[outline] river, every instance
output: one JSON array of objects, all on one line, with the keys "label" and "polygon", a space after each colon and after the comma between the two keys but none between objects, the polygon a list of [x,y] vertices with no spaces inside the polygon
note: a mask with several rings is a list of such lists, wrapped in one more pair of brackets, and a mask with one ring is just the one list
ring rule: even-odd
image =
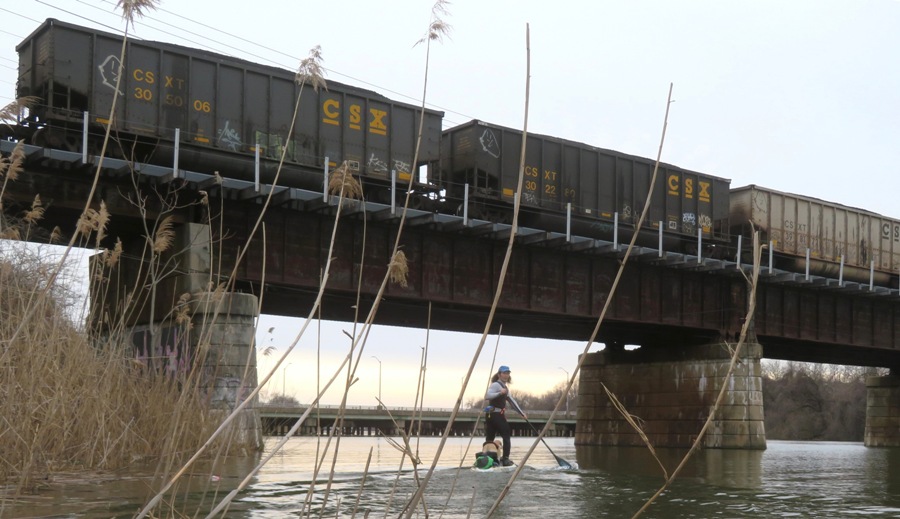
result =
[{"label": "river", "polygon": [[[858,443],[769,441],[766,451],[700,450],[673,484],[642,516],[647,518],[874,517],[900,517],[900,449],[869,449]],[[632,517],[662,484],[662,470],[644,448],[575,448],[572,438],[547,438],[547,442],[557,456],[579,465],[576,470],[563,470],[544,445],[537,446],[494,518],[558,518]],[[325,502],[326,478],[315,487],[312,517],[351,518],[356,507],[356,517],[396,517],[416,485],[408,460],[398,475],[401,455],[385,438],[343,437],[335,464],[335,477]],[[74,475],[52,477],[38,494],[20,497],[14,504],[9,497],[0,500],[0,517],[106,518],[133,517],[147,499],[149,482],[140,470],[88,480]],[[282,452],[276,454],[232,504],[224,517],[237,518],[299,517],[310,485],[318,447],[316,437],[290,438]],[[468,439],[450,438],[425,495],[428,517],[459,518],[484,516],[513,473],[509,472],[480,473],[469,469],[471,455],[466,455]],[[197,465],[181,485],[176,498],[157,517],[193,517],[199,509],[201,517],[251,469],[256,459],[234,458],[221,463]],[[423,437],[418,444],[419,457],[426,463],[433,459],[439,439]],[[513,460],[520,458],[535,439],[513,438]],[[682,452],[662,451],[659,456],[669,471],[677,465]],[[363,487],[359,492],[370,450],[373,455]],[[326,474],[333,457],[329,455],[322,473]],[[413,517],[427,517],[421,508]],[[455,469],[466,458],[464,471]],[[269,448],[279,439],[267,438]]]}]

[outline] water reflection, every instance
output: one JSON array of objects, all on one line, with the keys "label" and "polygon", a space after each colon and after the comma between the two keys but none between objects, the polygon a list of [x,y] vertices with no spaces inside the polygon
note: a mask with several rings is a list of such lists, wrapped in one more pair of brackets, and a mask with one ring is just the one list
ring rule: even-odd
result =
[{"label": "water reflection", "polygon": [[[767,451],[705,450],[697,451],[679,477],[643,516],[648,518],[869,517],[900,517],[900,449],[869,449],[854,443],[769,441]],[[407,460],[399,471],[402,456],[383,438],[343,438],[337,457],[330,451],[315,488],[310,494],[312,475],[323,448],[314,438],[292,438],[235,500],[224,518],[277,518],[305,514],[308,495],[314,516],[328,518],[357,516],[396,517],[418,484]],[[575,447],[570,438],[546,439],[556,454],[581,466],[578,470],[562,470],[545,447],[539,445],[494,517],[515,519],[555,516],[568,518],[631,517],[663,484],[662,470],[646,449]],[[89,481],[80,476],[54,476],[38,494],[13,501],[0,497],[0,517],[55,517],[90,518],[133,517],[152,495],[154,467],[143,467]],[[484,473],[470,469],[471,458],[466,439],[452,437],[445,447],[425,498],[430,517],[449,519],[484,516],[509,481],[511,472]],[[254,467],[258,458],[228,457],[213,463],[198,464],[179,484],[166,509],[156,512],[157,517],[202,517]],[[426,470],[437,450],[438,439],[424,437],[417,448]],[[677,466],[686,451],[665,448],[658,453],[669,474]],[[512,456],[517,459],[526,451],[531,438],[517,438]],[[336,466],[333,481],[326,483],[331,462]],[[374,453],[367,473],[365,464],[370,452]]]},{"label": "water reflection", "polygon": [[[667,474],[671,475],[687,453],[688,449],[657,449],[655,458],[649,449],[640,447],[615,447],[577,446],[576,451],[578,464],[583,469],[596,469],[610,474],[649,477],[658,477],[661,483]],[[762,481],[762,459],[765,451],[751,450],[701,449],[694,453],[679,474],[679,479],[686,479],[730,487],[751,488],[760,486]]]}]

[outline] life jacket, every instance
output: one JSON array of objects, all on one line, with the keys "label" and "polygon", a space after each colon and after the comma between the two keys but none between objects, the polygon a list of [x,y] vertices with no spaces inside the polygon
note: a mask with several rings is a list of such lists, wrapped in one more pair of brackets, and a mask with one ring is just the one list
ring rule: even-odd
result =
[{"label": "life jacket", "polygon": [[[508,395],[508,391],[506,394],[502,394],[492,399],[488,400],[489,406],[501,410],[506,408],[507,399]],[[502,382],[498,380],[497,383],[499,383],[503,388],[508,390],[506,385]]]}]

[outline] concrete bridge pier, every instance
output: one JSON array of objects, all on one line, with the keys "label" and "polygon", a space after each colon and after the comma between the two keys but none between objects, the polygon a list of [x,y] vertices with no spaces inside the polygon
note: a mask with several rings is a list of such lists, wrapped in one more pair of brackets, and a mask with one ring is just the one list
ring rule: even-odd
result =
[{"label": "concrete bridge pier", "polygon": [[867,397],[866,419],[864,437],[864,444],[868,447],[900,447],[900,376],[892,372],[889,376],[869,376],[866,381]]},{"label": "concrete bridge pier", "polygon": [[[109,279],[110,291],[96,300],[106,301],[94,317],[95,326],[102,329],[105,325],[95,323],[101,319],[110,324],[125,320],[136,360],[164,371],[176,378],[185,375],[198,358],[202,358],[202,379],[201,383],[213,420],[222,420],[257,387],[256,355],[252,348],[257,314],[257,297],[251,294],[211,292],[213,265],[209,226],[189,223],[176,227],[171,251],[162,261],[155,281],[146,278],[148,270],[154,268],[143,254],[145,243],[143,237],[124,244],[125,258]],[[251,450],[263,450],[263,438],[258,408],[258,398],[254,399],[233,422],[227,436],[235,447]],[[136,313],[130,313],[132,308],[142,309]],[[139,287],[153,287],[152,298],[150,290]]]},{"label": "concrete bridge pier", "polygon": [[[200,332],[190,339],[193,352],[208,347],[207,357],[204,365],[207,376],[206,383],[209,395],[209,402],[213,420],[223,421],[257,386],[257,366],[253,340],[257,310],[257,297],[250,294],[231,293],[221,294],[200,293],[192,303],[192,328]],[[232,444],[260,452],[264,447],[258,407],[258,397],[254,397],[252,402],[242,410],[231,424]]]},{"label": "concrete bridge pier", "polygon": [[725,378],[732,354],[724,343],[697,346],[662,348],[643,347],[633,351],[611,348],[589,354],[583,365],[580,378],[575,443],[579,445],[614,446],[644,446],[639,435],[614,407],[603,386],[607,387],[631,414],[639,418],[638,422],[654,447],[690,447],[702,429],[723,384],[728,387],[724,400],[702,442],[704,448],[766,449],[763,410],[761,366],[762,348],[757,342],[745,345],[732,377]]}]

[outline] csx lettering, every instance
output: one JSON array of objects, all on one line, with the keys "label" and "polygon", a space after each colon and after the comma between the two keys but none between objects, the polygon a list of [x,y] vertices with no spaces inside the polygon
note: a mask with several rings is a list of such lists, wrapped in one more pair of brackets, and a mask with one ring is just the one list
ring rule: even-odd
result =
[{"label": "csx lettering", "polygon": [[178,78],[171,76],[165,76],[165,88],[174,88],[178,90],[182,90],[184,86],[184,81],[182,78]]},{"label": "csx lettering", "polygon": [[133,77],[136,81],[151,84],[155,83],[155,73],[151,71],[145,71],[141,69],[135,69],[133,73]]},{"label": "csx lettering", "polygon": [[684,194],[685,198],[689,199],[693,199],[693,179],[685,179],[684,184]]},{"label": "csx lettering", "polygon": [[383,120],[387,113],[386,111],[370,108],[370,113],[373,117],[369,124],[369,132],[381,135],[386,135],[387,127]]},{"label": "csx lettering", "polygon": [[557,176],[557,172],[555,171],[548,170],[544,170],[544,179],[546,180],[555,181]]},{"label": "csx lettering", "polygon": [[350,108],[350,127],[359,131],[362,118],[361,113],[361,109],[360,105],[353,104]]},{"label": "csx lettering", "polygon": [[325,118],[323,118],[323,122],[327,124],[339,125],[338,119],[340,114],[339,110],[340,104],[338,100],[332,99],[328,99],[323,102],[322,108]]},{"label": "csx lettering", "polygon": [[678,175],[673,174],[668,177],[667,181],[669,192],[668,190],[668,194],[678,196],[680,188],[680,184]]},{"label": "csx lettering", "polygon": [[538,177],[539,175],[538,168],[537,168],[533,166],[526,166],[524,172],[525,176],[534,177]]},{"label": "csx lettering", "polygon": [[710,196],[709,192],[710,182],[698,181],[700,188],[699,198],[701,201],[708,202],[710,201]]},{"label": "csx lettering", "polygon": [[[332,125],[340,125],[341,109],[340,101],[336,99],[326,99],[322,105],[322,112],[324,116],[321,122]],[[349,128],[356,130],[361,130],[362,114],[362,107],[358,104],[351,104],[349,107]],[[371,110],[375,118],[370,125],[370,131],[384,135],[386,134],[387,126],[380,120],[388,113],[383,111]]]}]

